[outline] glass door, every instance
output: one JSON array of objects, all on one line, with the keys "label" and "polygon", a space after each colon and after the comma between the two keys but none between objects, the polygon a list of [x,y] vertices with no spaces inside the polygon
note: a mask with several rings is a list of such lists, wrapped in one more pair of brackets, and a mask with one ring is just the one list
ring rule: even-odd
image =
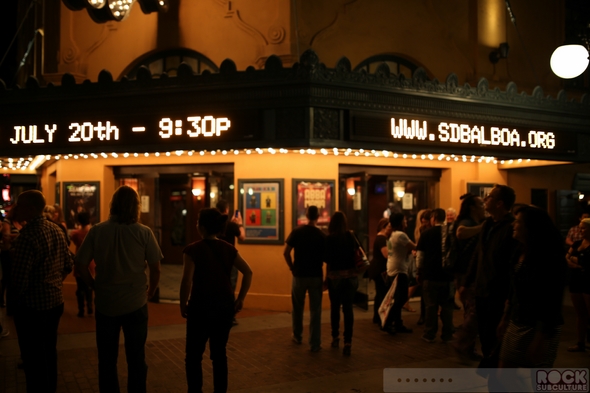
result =
[{"label": "glass door", "polygon": [[[369,207],[368,194],[368,187],[369,175],[365,172],[360,172],[349,174],[341,175],[339,180],[340,194],[339,210],[345,213],[348,221],[349,229],[353,230],[367,254],[369,254],[368,215]],[[365,277],[359,277],[359,285],[355,297],[355,304],[363,309],[367,310],[369,306],[369,279]]]}]

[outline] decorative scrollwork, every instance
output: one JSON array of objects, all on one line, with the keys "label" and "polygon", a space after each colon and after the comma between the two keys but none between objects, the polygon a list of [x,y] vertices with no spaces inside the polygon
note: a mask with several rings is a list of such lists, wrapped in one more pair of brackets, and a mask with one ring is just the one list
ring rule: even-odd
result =
[{"label": "decorative scrollwork", "polygon": [[286,34],[284,28],[280,26],[271,26],[269,29],[267,34],[269,42],[272,44],[277,44],[282,43],[284,39]]}]

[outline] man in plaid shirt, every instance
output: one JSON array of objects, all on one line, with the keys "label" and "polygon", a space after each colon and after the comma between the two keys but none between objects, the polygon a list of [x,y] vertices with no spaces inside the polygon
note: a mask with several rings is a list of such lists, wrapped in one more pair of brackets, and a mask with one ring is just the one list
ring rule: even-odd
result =
[{"label": "man in plaid shirt", "polygon": [[59,226],[43,217],[43,210],[46,203],[42,192],[31,190],[19,194],[16,206],[16,220],[24,225],[14,245],[14,262],[11,282],[15,299],[15,308],[14,321],[18,336],[19,345],[23,362],[28,392],[55,392],[57,385],[57,331],[59,322],[64,309],[64,301],[62,291],[62,283],[66,276],[72,271],[73,261],[64,232]]}]

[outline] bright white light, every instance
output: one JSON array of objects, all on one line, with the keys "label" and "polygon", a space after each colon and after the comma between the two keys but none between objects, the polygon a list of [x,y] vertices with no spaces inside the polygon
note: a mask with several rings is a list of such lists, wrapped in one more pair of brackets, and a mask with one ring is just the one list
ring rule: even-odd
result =
[{"label": "bright white light", "polygon": [[585,196],[583,193],[580,193],[578,197],[580,199],[578,200],[583,200]]},{"label": "bright white light", "polygon": [[356,192],[354,188],[348,188],[347,191],[350,196],[354,196]]},{"label": "bright white light", "polygon": [[405,192],[403,191],[399,191],[398,190],[397,195],[399,198],[403,198],[405,194]]},{"label": "bright white light", "polygon": [[564,45],[557,48],[553,53],[550,60],[550,65],[553,72],[559,77],[565,79],[572,79],[582,74],[588,66],[589,62],[588,58],[589,54],[586,48],[581,45]]},{"label": "bright white light", "polygon": [[201,195],[202,192],[201,189],[192,189],[192,194],[197,197]]}]

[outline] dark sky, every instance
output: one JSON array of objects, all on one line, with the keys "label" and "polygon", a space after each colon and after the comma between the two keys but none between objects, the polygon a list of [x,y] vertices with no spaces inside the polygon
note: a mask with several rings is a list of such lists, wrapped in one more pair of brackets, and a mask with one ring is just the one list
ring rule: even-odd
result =
[{"label": "dark sky", "polygon": [[17,6],[18,0],[9,0],[7,1],[3,1],[2,10],[0,13],[0,24],[1,28],[0,35],[0,61],[3,57],[4,60],[0,66],[0,79],[4,80],[7,84],[11,84],[15,72],[16,72],[18,61],[16,58],[16,42],[8,53],[7,52],[8,47],[16,32],[17,28]]}]

